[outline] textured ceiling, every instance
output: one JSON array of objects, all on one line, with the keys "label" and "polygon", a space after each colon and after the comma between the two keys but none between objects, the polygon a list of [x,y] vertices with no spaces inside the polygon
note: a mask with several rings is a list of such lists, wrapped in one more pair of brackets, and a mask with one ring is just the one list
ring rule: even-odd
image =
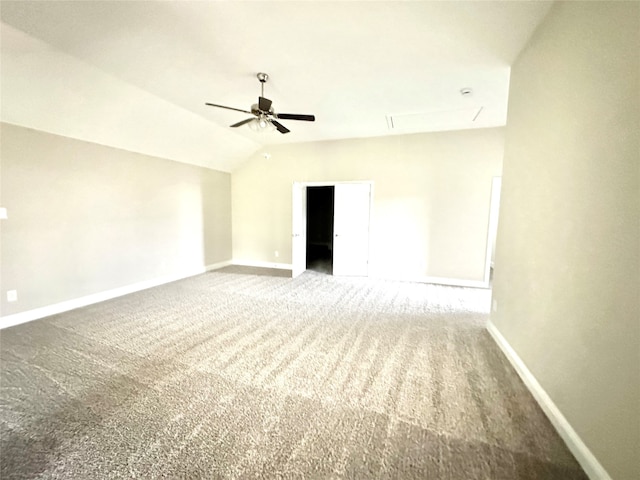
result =
[{"label": "textured ceiling", "polygon": [[[3,121],[125,149],[229,171],[262,146],[277,143],[365,137],[431,131],[502,126],[506,121],[510,66],[550,8],[551,2],[487,2],[337,2],[315,1],[294,2],[86,1],[59,2],[1,1],[2,52],[1,117]],[[261,70],[271,75],[264,91],[277,112],[316,114],[316,123],[282,121],[292,133],[255,132],[245,126],[233,130],[229,125],[247,118],[246,114],[204,106],[205,101],[248,110],[261,91],[255,75]],[[473,95],[462,97],[460,88],[473,88]]]}]

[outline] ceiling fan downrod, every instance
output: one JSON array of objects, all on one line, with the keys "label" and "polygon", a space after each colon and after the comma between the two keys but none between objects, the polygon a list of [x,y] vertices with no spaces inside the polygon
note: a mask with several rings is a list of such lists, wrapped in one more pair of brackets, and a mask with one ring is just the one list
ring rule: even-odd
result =
[{"label": "ceiling fan downrod", "polygon": [[261,83],[261,96],[264,97],[264,84],[268,81],[269,77],[269,75],[265,73],[260,72],[256,74],[258,79]]}]

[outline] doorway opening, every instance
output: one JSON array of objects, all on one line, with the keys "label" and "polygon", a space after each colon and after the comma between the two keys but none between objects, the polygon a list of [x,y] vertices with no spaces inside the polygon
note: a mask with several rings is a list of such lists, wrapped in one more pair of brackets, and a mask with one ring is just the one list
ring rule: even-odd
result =
[{"label": "doorway opening", "polygon": [[334,208],[335,186],[307,186],[306,223],[306,269],[331,275],[333,274],[333,249],[334,227]]},{"label": "doorway opening", "polygon": [[[308,269],[321,269],[322,272],[336,276],[358,276],[365,277],[369,275],[369,257],[371,206],[373,182],[363,181],[353,182],[294,182],[292,192],[292,278],[296,277]],[[311,207],[306,206],[310,201]]]}]

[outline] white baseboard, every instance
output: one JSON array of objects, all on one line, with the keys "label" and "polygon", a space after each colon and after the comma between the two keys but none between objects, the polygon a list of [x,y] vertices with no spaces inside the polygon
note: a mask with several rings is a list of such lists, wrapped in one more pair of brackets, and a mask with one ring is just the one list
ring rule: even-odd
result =
[{"label": "white baseboard", "polygon": [[214,270],[218,269],[231,264],[231,260],[218,263],[173,274],[132,284],[117,288],[46,306],[11,315],[0,317],[0,330],[6,328],[86,306],[132,293],[168,283]]},{"label": "white baseboard", "polygon": [[455,279],[439,277],[423,277],[417,280],[418,282],[452,286],[466,287],[477,288],[489,288],[488,283],[484,281],[474,280],[469,280]]},{"label": "white baseboard", "polygon": [[424,283],[440,285],[463,287],[480,288],[489,288],[489,284],[487,282],[479,280],[468,280],[440,277],[418,276],[397,276],[393,275],[389,276],[382,274],[375,274],[370,277],[386,280],[394,280],[408,282]]},{"label": "white baseboard", "polygon": [[232,264],[232,260],[229,260],[221,262],[205,266],[205,272],[207,272],[219,269],[228,266]]},{"label": "white baseboard", "polygon": [[536,400],[587,475],[592,480],[612,480],[610,476],[599,462],[574,429],[522,360],[490,320],[487,325],[487,329]]},{"label": "white baseboard", "polygon": [[[478,280],[465,280],[440,277],[427,277],[423,276],[413,277],[394,276],[376,275],[374,274],[369,277],[381,279],[434,284],[452,286],[478,288],[489,288],[489,283]],[[231,264],[236,265],[263,268],[270,268],[288,270],[293,270],[293,264],[267,262],[263,261],[233,259]]]},{"label": "white baseboard", "polygon": [[276,263],[260,261],[247,260],[237,259],[233,259],[230,263],[234,265],[254,267],[263,268],[268,268],[288,270],[292,270],[292,264],[280,263]]}]

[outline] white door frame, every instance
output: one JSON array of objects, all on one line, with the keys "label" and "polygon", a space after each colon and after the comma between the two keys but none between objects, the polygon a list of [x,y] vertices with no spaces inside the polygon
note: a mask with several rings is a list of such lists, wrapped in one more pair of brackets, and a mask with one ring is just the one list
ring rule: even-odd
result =
[{"label": "white door frame", "polygon": [[486,287],[490,288],[490,277],[492,265],[492,259],[495,247],[496,234],[498,225],[502,177],[498,176],[492,178],[490,205],[488,226],[487,243],[487,248],[485,264],[484,281]]},{"label": "white door frame", "polygon": [[[292,204],[292,243],[291,241],[292,275],[294,278],[306,270],[306,201],[300,206],[302,210],[302,219],[297,219],[293,218],[296,206]],[[306,188],[309,187],[334,186],[341,184],[368,184],[370,188],[369,231],[369,248],[368,257],[371,258],[371,224],[373,209],[374,182],[367,180],[358,181],[358,179],[353,181],[325,181],[303,182],[293,182],[292,189],[292,202],[296,200],[295,189],[301,186],[305,192],[304,199],[306,200]],[[304,268],[294,263],[294,259],[299,259],[304,258]],[[296,235],[305,235],[305,242],[295,242]],[[296,231],[297,221],[302,223],[303,232]]]}]

